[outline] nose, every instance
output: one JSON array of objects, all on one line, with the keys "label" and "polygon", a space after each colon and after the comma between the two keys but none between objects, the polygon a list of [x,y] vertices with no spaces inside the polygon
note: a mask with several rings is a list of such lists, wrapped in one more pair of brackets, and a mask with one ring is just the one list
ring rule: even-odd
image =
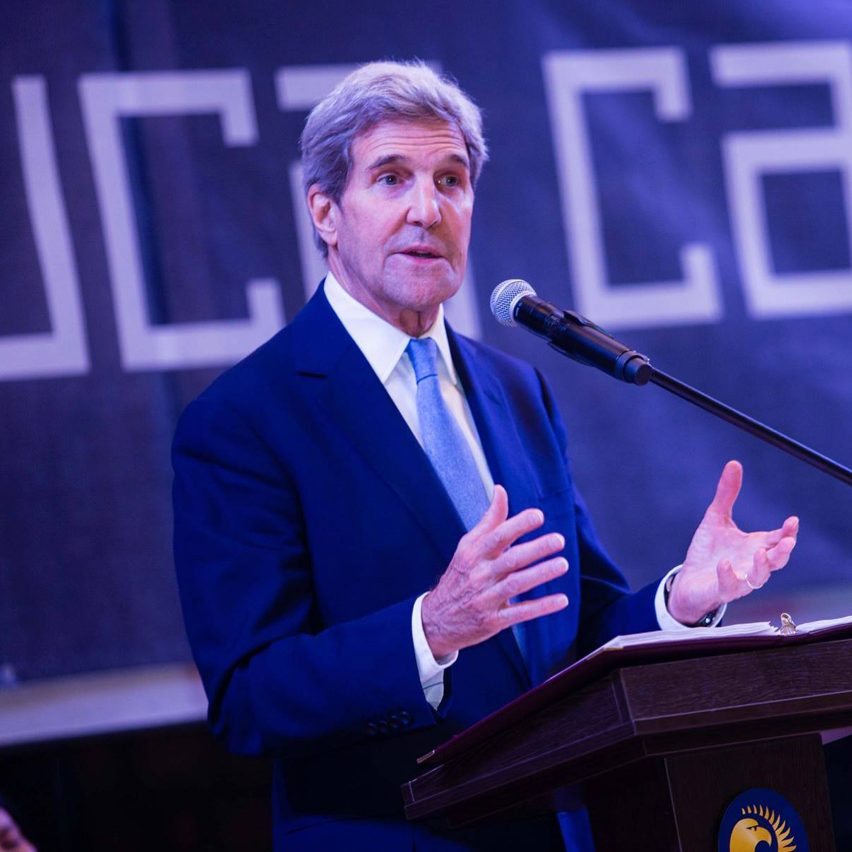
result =
[{"label": "nose", "polygon": [[440,222],[441,216],[440,196],[437,188],[431,178],[415,181],[412,187],[407,217],[407,222],[427,230],[432,228]]}]

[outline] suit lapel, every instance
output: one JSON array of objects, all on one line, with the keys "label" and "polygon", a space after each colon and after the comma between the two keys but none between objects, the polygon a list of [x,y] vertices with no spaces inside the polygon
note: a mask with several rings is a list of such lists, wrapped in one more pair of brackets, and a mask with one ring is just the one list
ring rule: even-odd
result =
[{"label": "suit lapel", "polygon": [[[455,362],[460,374],[494,480],[504,485],[509,495],[511,515],[524,509],[539,506],[545,489],[541,486],[541,478],[530,462],[530,453],[521,440],[517,426],[518,416],[525,416],[525,412],[518,411],[509,404],[504,387],[489,361],[465,339],[451,334]],[[523,663],[517,644],[508,630],[499,634],[504,651],[516,667],[521,666],[534,684],[541,682],[564,661],[571,634],[571,621],[567,609],[524,624],[528,663]],[[563,591],[565,586],[558,579],[529,592],[523,597],[536,597]],[[526,415],[544,417],[543,410],[532,410]]]},{"label": "suit lapel", "polygon": [[499,378],[491,366],[467,341],[450,332],[450,340],[454,359],[494,481],[504,486],[509,494],[510,514],[538,505],[539,493],[536,474],[529,461],[528,453],[522,443],[516,427],[516,412],[512,411]]},{"label": "suit lapel", "polygon": [[[538,502],[538,493],[535,476],[517,431],[515,420],[501,383],[491,367],[464,338],[457,336],[448,328],[453,358],[468,401],[494,482],[504,486],[509,497],[509,510],[510,516],[524,509],[536,506]],[[530,673],[511,630],[504,630],[494,639],[523,682],[530,684]]]},{"label": "suit lapel", "polygon": [[427,457],[377,376],[328,304],[321,289],[300,314],[297,346],[298,372],[314,380],[325,379],[321,394],[330,416],[353,448],[410,511],[445,565],[449,564],[459,539],[466,530]]}]

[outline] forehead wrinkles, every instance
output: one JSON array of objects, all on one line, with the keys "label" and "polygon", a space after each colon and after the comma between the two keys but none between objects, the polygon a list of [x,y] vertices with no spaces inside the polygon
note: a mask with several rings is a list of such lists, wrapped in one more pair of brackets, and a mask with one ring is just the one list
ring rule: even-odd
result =
[{"label": "forehead wrinkles", "polygon": [[360,168],[370,168],[376,163],[395,157],[404,160],[426,160],[430,161],[460,160],[469,168],[469,159],[463,137],[458,129],[446,123],[412,123],[392,122],[378,125],[355,139],[353,143],[353,164]]}]

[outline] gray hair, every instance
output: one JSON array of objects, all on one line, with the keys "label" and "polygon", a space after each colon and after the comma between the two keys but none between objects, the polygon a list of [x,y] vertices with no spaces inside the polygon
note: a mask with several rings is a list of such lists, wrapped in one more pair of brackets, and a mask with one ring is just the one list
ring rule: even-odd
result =
[{"label": "gray hair", "polygon": [[[405,120],[440,119],[455,125],[463,136],[470,161],[471,182],[475,186],[488,155],[487,146],[483,136],[481,111],[451,78],[439,76],[422,61],[402,62],[383,61],[365,64],[350,74],[309,113],[300,141],[305,191],[315,184],[335,202],[339,202],[347,184],[351,163],[351,148],[355,139],[383,121],[401,119]],[[327,245],[315,231],[314,238],[323,254],[327,254]]]}]

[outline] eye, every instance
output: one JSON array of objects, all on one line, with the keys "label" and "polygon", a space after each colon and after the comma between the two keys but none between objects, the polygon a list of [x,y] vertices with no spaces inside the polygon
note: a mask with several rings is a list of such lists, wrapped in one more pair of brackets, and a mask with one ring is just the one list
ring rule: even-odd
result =
[{"label": "eye", "polygon": [[439,183],[444,186],[450,188],[458,187],[462,185],[462,180],[458,175],[452,174],[448,174],[440,177]]},{"label": "eye", "polygon": [[400,181],[398,175],[391,173],[386,173],[381,175],[377,178],[377,182],[384,185],[389,186],[394,186],[398,185]]}]

